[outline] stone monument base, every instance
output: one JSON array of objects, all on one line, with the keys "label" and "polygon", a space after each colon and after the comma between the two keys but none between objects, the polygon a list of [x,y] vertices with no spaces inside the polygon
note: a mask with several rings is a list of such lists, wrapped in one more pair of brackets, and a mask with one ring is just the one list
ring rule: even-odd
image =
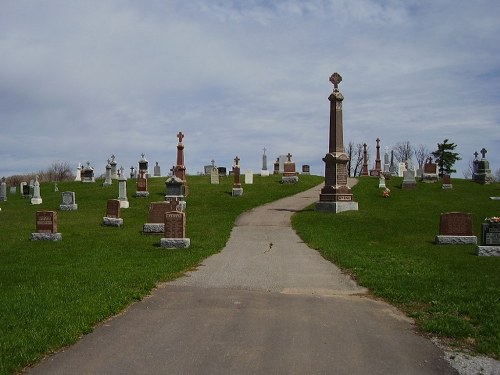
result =
[{"label": "stone monument base", "polygon": [[121,218],[117,218],[103,217],[103,225],[108,226],[110,226],[119,227],[123,225],[123,219]]},{"label": "stone monument base", "polygon": [[107,186],[111,186],[112,184],[112,182],[103,182],[102,186],[107,187]]},{"label": "stone monument base", "polygon": [[60,206],[60,210],[63,211],[68,211],[77,210],[78,208],[78,204],[73,204],[65,205],[61,204]]},{"label": "stone monument base", "polygon": [[431,173],[423,173],[422,176],[422,182],[429,183],[433,183],[437,182],[439,178],[437,174]]},{"label": "stone monument base", "polygon": [[270,176],[270,174],[269,170],[261,170],[260,174],[263,178],[264,177]]},{"label": "stone monument base", "polygon": [[95,178],[83,178],[81,182],[84,183],[95,183]]},{"label": "stone monument base", "polygon": [[315,209],[316,211],[337,213],[345,211],[358,211],[358,202],[322,202],[320,201],[315,203]]},{"label": "stone monument base", "polygon": [[149,197],[149,192],[147,191],[137,191],[134,195],[134,197]]},{"label": "stone monument base", "polygon": [[475,236],[461,236],[441,235],[437,235],[435,239],[436,244],[442,245],[443,244],[453,244],[457,245],[466,244],[477,244],[477,237]]},{"label": "stone monument base", "polygon": [[298,176],[282,176],[281,184],[293,184],[298,183],[299,179]]},{"label": "stone monument base", "polygon": [[36,232],[38,233],[32,233],[31,236],[31,240],[34,241],[61,241],[62,239],[62,234],[60,233],[40,233]]},{"label": "stone monument base", "polygon": [[500,246],[478,246],[477,249],[477,255],[480,256],[500,256]]},{"label": "stone monument base", "polygon": [[31,200],[31,204],[35,205],[42,204],[42,198],[32,198]]},{"label": "stone monument base", "polygon": [[233,188],[232,191],[232,196],[242,196],[243,194],[243,188]]},{"label": "stone monument base", "polygon": [[161,248],[172,249],[181,249],[188,248],[190,245],[190,239],[188,238],[161,238],[160,243]]},{"label": "stone monument base", "polygon": [[442,187],[442,189],[444,189],[448,190],[453,189],[453,185],[451,184],[443,184]]},{"label": "stone monument base", "polygon": [[146,234],[159,234],[163,235],[165,233],[164,224],[165,223],[145,223],[143,226],[143,233]]},{"label": "stone monument base", "polygon": [[417,188],[417,185],[415,181],[403,181],[401,187],[401,189],[408,190],[413,190]]},{"label": "stone monument base", "polygon": [[120,208],[129,208],[129,201],[127,200],[120,200]]}]

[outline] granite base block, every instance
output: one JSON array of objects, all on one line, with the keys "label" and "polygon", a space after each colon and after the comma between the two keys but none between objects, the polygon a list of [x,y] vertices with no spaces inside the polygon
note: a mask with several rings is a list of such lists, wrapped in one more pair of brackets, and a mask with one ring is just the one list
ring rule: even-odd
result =
[{"label": "granite base block", "polygon": [[139,191],[134,194],[134,197],[142,198],[143,197],[149,197],[149,192],[147,191]]},{"label": "granite base block", "polygon": [[146,234],[161,234],[163,235],[165,231],[164,227],[164,223],[145,223],[143,226],[143,233]]},{"label": "granite base block", "polygon": [[127,200],[120,200],[120,208],[127,208],[131,207],[129,205],[129,201]]},{"label": "granite base block", "polygon": [[161,238],[160,243],[161,248],[172,249],[179,249],[188,248],[190,245],[190,239],[188,238]]},{"label": "granite base block", "polygon": [[401,188],[407,190],[414,190],[418,187],[417,186],[416,182],[407,182],[403,181]]},{"label": "granite base block", "polygon": [[281,182],[283,184],[293,184],[298,183],[299,179],[298,176],[283,176]]},{"label": "granite base block", "polygon": [[71,204],[67,205],[60,205],[60,210],[64,211],[68,211],[77,210],[78,208],[78,204]]},{"label": "granite base block", "polygon": [[316,202],[315,207],[315,211],[337,213],[345,211],[358,211],[358,202]]},{"label": "granite base block", "polygon": [[442,187],[442,189],[449,190],[453,189],[453,185],[451,184],[443,184]]},{"label": "granite base block", "polygon": [[233,188],[232,191],[232,196],[242,196],[243,194],[243,188]]},{"label": "granite base block", "polygon": [[480,256],[500,256],[500,246],[478,246],[477,249],[477,255]]},{"label": "granite base block", "polygon": [[60,233],[32,233],[31,236],[31,240],[34,241],[61,241],[62,239],[62,234]]},{"label": "granite base block", "polygon": [[119,227],[123,225],[123,219],[121,218],[117,218],[103,217],[103,225],[108,226],[110,226]]},{"label": "granite base block", "polygon": [[470,244],[477,244],[477,237],[475,236],[456,236],[442,235],[438,235],[435,240],[436,244],[442,245],[443,244],[449,244],[458,245],[465,244],[463,245]]},{"label": "granite base block", "polygon": [[31,200],[31,204],[34,205],[42,204],[42,198],[32,198]]},{"label": "granite base block", "polygon": [[269,170],[261,170],[260,174],[262,177],[266,177],[270,175],[270,174]]}]

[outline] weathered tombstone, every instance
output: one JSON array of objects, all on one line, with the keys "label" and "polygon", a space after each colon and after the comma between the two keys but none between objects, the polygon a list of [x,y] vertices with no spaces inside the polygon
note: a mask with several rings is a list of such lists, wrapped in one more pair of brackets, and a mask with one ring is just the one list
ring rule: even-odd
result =
[{"label": "weathered tombstone", "polygon": [[370,170],[370,176],[378,176],[380,175],[382,170],[381,166],[380,151],[380,140],[378,137],[376,140],[376,153],[375,166],[373,170]]},{"label": "weathered tombstone", "polygon": [[54,182],[54,192],[59,192],[59,190],[57,182]]},{"label": "weathered tombstone", "polygon": [[474,181],[481,184],[489,184],[493,182],[494,182],[494,178],[491,172],[488,159],[487,161],[486,159],[486,155],[487,151],[484,147],[480,152],[482,156],[481,161],[480,159],[477,163],[477,171],[475,175]]},{"label": "weathered tombstone", "polygon": [[385,173],[390,172],[390,163],[389,156],[388,152],[389,148],[388,146],[385,147],[384,158],[384,163],[383,172]]},{"label": "weathered tombstone", "polygon": [[273,168],[273,174],[276,175],[280,173],[279,168],[279,156],[275,162],[274,161]]},{"label": "weathered tombstone", "polygon": [[154,177],[160,177],[161,175],[161,169],[158,163],[159,162],[156,162],[154,168],[154,174],[153,172]]},{"label": "weathered tombstone", "polygon": [[82,182],[85,183],[94,183],[95,181],[94,172],[94,168],[91,166],[89,161],[87,161],[87,165],[82,171]]},{"label": "weathered tombstone", "polygon": [[7,189],[5,177],[3,177],[0,183],[0,201],[7,201]]},{"label": "weathered tombstone", "polygon": [[394,161],[394,150],[391,150],[390,166],[389,169],[391,175],[393,176],[397,176],[398,174],[398,169],[395,162]]},{"label": "weathered tombstone", "polygon": [[175,197],[184,198],[185,194],[185,186],[182,180],[176,176],[170,176],[166,181],[165,183],[166,187],[166,194],[165,198],[166,200],[172,197]]},{"label": "weathered tombstone", "polygon": [[439,234],[436,238],[436,244],[477,244],[477,237],[473,235],[472,214],[461,212],[448,212],[441,214],[440,219]]},{"label": "weathered tombstone", "polygon": [[481,246],[478,246],[477,251],[478,256],[500,256],[500,218],[496,217],[488,218],[482,225]]},{"label": "weathered tombstone", "polygon": [[367,146],[367,145],[365,142],[363,145],[363,162],[362,167],[361,176],[369,176],[368,165]]},{"label": "weathered tombstone", "polygon": [[291,159],[292,155],[289,153],[286,155],[287,159],[283,164],[283,173],[281,182],[284,183],[297,183],[299,179],[298,176],[298,172],[297,174],[295,164]]},{"label": "weathered tombstone", "polygon": [[416,183],[415,174],[413,170],[405,170],[403,173],[403,181],[401,187],[403,189],[416,189],[417,185]]},{"label": "weathered tombstone", "polygon": [[164,214],[164,220],[164,238],[161,238],[160,245],[162,248],[173,249],[179,249],[188,248],[190,245],[190,239],[186,237],[186,217],[184,212],[172,211]]},{"label": "weathered tombstone", "polygon": [[177,135],[178,139],[177,152],[177,164],[175,167],[175,176],[179,178],[185,185],[186,181],[186,168],[184,164],[184,154],[183,149],[184,151],[183,138],[185,137],[183,133],[180,131]]},{"label": "weathered tombstone", "polygon": [[114,179],[118,179],[117,163],[115,155],[113,154],[111,157],[110,165],[111,167],[111,178]]},{"label": "weathered tombstone", "polygon": [[81,181],[81,172],[82,168],[81,163],[78,163],[77,169],[76,171],[75,180],[73,181]]},{"label": "weathered tombstone", "polygon": [[246,170],[245,175],[245,184],[253,184],[253,171],[251,170]]},{"label": "weathered tombstone", "polygon": [[17,194],[17,187],[15,186],[11,186],[10,189],[10,194],[13,195]]},{"label": "weathered tombstone", "polygon": [[443,182],[442,189],[452,189],[453,187],[451,180],[451,176],[449,175],[444,175],[443,178]]},{"label": "weathered tombstone", "polygon": [[209,174],[210,176],[211,172],[213,166],[211,165],[205,165],[204,168],[204,172],[203,174],[208,176]]},{"label": "weathered tombstone", "polygon": [[398,171],[397,175],[400,177],[403,177],[404,172],[407,170],[406,167],[406,163],[402,162],[401,162],[399,163],[398,164]]},{"label": "weathered tombstone", "polygon": [[438,181],[439,179],[438,172],[438,168],[437,164],[432,162],[432,157],[429,157],[425,164],[424,163],[424,167],[422,175],[422,181],[426,183],[434,183]]},{"label": "weathered tombstone", "polygon": [[323,211],[335,213],[352,210],[358,210],[358,203],[354,201],[354,196],[348,184],[348,174],[347,165],[349,161],[349,157],[345,152],[343,142],[342,102],[344,98],[338,88],[338,84],[342,81],[342,77],[338,73],[334,73],[330,78],[330,82],[334,85],[333,93],[329,96],[330,106],[329,148],[329,149],[323,160],[325,163],[325,185],[321,190],[319,202],[316,203],[315,207],[317,211]]},{"label": "weathered tombstone", "polygon": [[35,180],[33,190],[33,196],[31,199],[31,204],[35,205],[42,204],[42,199],[40,193],[40,184],[38,180],[38,175],[37,175]]},{"label": "weathered tombstone", "polygon": [[211,184],[219,184],[219,172],[217,168],[212,166],[210,175],[211,179]]},{"label": "weathered tombstone", "polygon": [[310,165],[302,165],[302,175],[310,175]]},{"label": "weathered tombstone", "polygon": [[148,184],[147,178],[143,177],[139,177],[137,180],[137,189],[134,195],[136,196],[134,197],[149,197]]},{"label": "weathered tombstone", "polygon": [[103,182],[103,186],[108,186],[112,185],[112,178],[110,161],[108,158],[107,163],[107,164],[105,168],[105,181]]},{"label": "weathered tombstone", "polygon": [[267,161],[266,148],[263,148],[262,163],[261,176],[266,177],[270,175],[270,173],[267,166]]},{"label": "weathered tombstone", "polygon": [[240,159],[237,155],[235,159],[234,158],[235,163],[233,166],[233,181],[232,196],[239,196],[243,195],[243,188],[241,187],[240,178],[240,168],[239,163]]},{"label": "weathered tombstone", "polygon": [[218,171],[220,177],[225,177],[227,174],[227,168],[225,167],[217,167]]},{"label": "weathered tombstone", "polygon": [[148,162],[145,158],[145,154],[143,152],[141,155],[141,158],[138,163],[139,167],[138,169],[139,171],[139,178],[147,178],[149,174],[149,171]]},{"label": "weathered tombstone", "polygon": [[123,220],[120,216],[121,212],[120,213],[121,207],[120,200],[116,199],[109,199],[107,202],[106,215],[103,219],[103,225],[108,226],[114,226],[119,227],[123,225]]},{"label": "weathered tombstone", "polygon": [[148,215],[148,222],[143,225],[143,234],[164,234],[164,217],[167,212],[176,211],[183,212],[184,206],[181,202],[180,198],[168,198],[170,199],[163,202],[151,202],[149,206]]},{"label": "weathered tombstone", "polygon": [[118,199],[120,202],[120,207],[123,208],[129,208],[129,203],[127,195],[127,179],[124,173],[123,174],[124,169],[122,166],[120,169],[120,177],[118,178],[119,190],[119,195]]},{"label": "weathered tombstone", "polygon": [[22,188],[21,190],[23,198],[31,198],[30,186],[25,182],[24,182],[21,184]]},{"label": "weathered tombstone", "polygon": [[36,232],[31,234],[31,240],[36,241],[40,240],[59,241],[63,239],[61,233],[58,233],[57,226],[57,213],[54,211],[36,211]]},{"label": "weathered tombstone", "polygon": [[385,177],[383,173],[381,173],[379,177],[379,183],[378,187],[381,188],[386,188]]},{"label": "weathered tombstone", "polygon": [[66,191],[62,193],[62,202],[60,205],[60,209],[64,211],[78,210],[78,205],[76,204],[75,193],[76,192]]}]

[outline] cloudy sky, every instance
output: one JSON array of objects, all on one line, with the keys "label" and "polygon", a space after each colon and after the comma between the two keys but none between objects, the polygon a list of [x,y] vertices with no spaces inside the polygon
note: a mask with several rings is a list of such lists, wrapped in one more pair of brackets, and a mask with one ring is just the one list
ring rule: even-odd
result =
[{"label": "cloudy sky", "polygon": [[371,0],[203,0],[152,0],[148,1],[106,0],[0,0],[0,177],[43,170],[55,162],[68,162],[75,170],[78,162],[90,161],[100,175],[112,153],[127,170],[145,153],[152,166],[158,160],[164,175],[176,160],[177,132],[183,131],[187,172],[194,175],[214,158],[217,165],[230,167],[234,156],[240,156],[242,169],[261,170],[262,148],[267,147],[269,167],[278,155],[290,152],[298,166],[309,163],[314,174],[324,174],[322,158],[328,150],[329,95],[333,87],[328,78],[336,71],[344,78],[339,88],[344,96],[344,142],[368,143],[374,161],[375,139],[380,137],[382,149],[403,141],[425,145],[432,151],[446,138],[455,143],[463,160],[456,165],[459,178],[475,152],[485,147],[493,171],[500,167],[500,0],[391,1]]}]

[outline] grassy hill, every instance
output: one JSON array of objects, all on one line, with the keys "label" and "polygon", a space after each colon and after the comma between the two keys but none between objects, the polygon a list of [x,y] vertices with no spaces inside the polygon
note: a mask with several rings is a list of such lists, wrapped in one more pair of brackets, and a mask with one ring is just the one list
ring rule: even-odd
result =
[{"label": "grassy hill", "polygon": [[418,327],[427,334],[444,338],[448,344],[470,349],[474,352],[500,357],[500,257],[476,257],[476,245],[435,245],[434,241],[439,229],[440,212],[472,212],[475,235],[481,238],[481,224],[486,217],[500,216],[500,201],[490,200],[489,196],[500,196],[500,183],[484,186],[464,180],[453,180],[453,190],[442,190],[441,183],[429,184],[419,183],[416,190],[400,190],[402,178],[393,178],[385,182],[392,192],[389,198],[382,197],[382,189],[378,189],[378,178],[362,177],[353,189],[359,204],[359,211],[345,212],[335,215],[313,211],[313,206],[293,216],[293,226],[304,241],[356,278],[359,284],[369,288],[375,296],[385,299],[400,308],[416,320]]},{"label": "grassy hill", "polygon": [[[220,251],[228,240],[234,221],[239,214],[259,205],[305,190],[320,183],[323,179],[317,176],[301,176],[298,185],[281,185],[279,176],[264,178],[255,176],[253,185],[244,185],[243,197],[231,197],[232,178],[223,178],[220,185],[211,185],[209,176],[189,176],[188,180],[189,192],[187,199],[187,235],[191,240],[191,247],[186,250],[166,250],[159,247],[160,235],[142,235],[142,226],[147,220],[149,202],[164,200],[166,178],[149,178],[150,197],[134,199],[135,181],[128,181],[130,208],[121,210],[125,226],[118,228],[101,226],[106,209],[106,200],[118,198],[118,185],[116,181],[110,187],[101,187],[102,180],[94,184],[84,184],[76,182],[59,182],[59,192],[54,192],[54,184],[41,184],[42,205],[31,205],[29,199],[24,199],[19,195],[8,195],[8,200],[0,204],[0,374],[9,374],[37,361],[47,353],[73,343],[83,334],[90,332],[96,324],[121,311],[129,304],[146,296],[158,282],[174,279],[209,256]],[[63,239],[59,242],[30,241],[30,236],[35,230],[35,213],[39,210],[57,210],[59,231]],[[75,191],[78,211],[59,211],[62,191]]]}]

